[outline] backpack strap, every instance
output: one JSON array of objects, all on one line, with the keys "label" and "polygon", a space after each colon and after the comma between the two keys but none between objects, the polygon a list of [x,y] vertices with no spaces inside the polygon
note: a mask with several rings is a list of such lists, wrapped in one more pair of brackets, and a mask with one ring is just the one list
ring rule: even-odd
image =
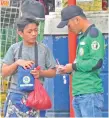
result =
[{"label": "backpack strap", "polygon": [[[36,41],[34,50],[35,54],[35,65],[37,68],[38,64],[38,46]],[[20,46],[18,55],[18,59],[21,59],[22,57],[22,53],[23,41]]]},{"label": "backpack strap", "polygon": [[19,48],[18,59],[21,59],[22,57],[22,51],[23,43],[22,41]]}]

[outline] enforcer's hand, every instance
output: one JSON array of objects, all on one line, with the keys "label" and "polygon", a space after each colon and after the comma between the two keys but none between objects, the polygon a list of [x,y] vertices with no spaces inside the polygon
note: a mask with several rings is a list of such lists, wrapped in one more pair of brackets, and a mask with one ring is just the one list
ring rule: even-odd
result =
[{"label": "enforcer's hand", "polygon": [[66,69],[64,65],[57,65],[56,67],[58,75],[59,74],[65,74],[66,73]]},{"label": "enforcer's hand", "polygon": [[72,63],[68,63],[70,64],[66,64],[65,66],[61,65],[57,65],[57,70],[59,74],[64,74],[69,73],[73,71],[72,67]]},{"label": "enforcer's hand", "polygon": [[73,71],[72,64],[73,63],[70,63],[65,65],[66,71],[68,73],[72,72]]}]

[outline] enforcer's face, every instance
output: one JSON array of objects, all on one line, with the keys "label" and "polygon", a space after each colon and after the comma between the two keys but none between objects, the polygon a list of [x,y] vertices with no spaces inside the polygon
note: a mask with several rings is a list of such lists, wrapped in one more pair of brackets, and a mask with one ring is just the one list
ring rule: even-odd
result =
[{"label": "enforcer's face", "polygon": [[74,33],[77,34],[80,32],[80,28],[78,19],[76,17],[71,19],[68,21],[68,29],[69,31]]}]

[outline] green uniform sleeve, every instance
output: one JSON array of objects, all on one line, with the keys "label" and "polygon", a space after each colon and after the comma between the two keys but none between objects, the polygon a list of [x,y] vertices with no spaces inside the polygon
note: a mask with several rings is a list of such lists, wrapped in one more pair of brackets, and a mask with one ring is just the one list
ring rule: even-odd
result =
[{"label": "green uniform sleeve", "polygon": [[90,35],[88,40],[89,40],[88,44],[89,50],[89,54],[87,58],[88,59],[84,59],[83,57],[83,59],[79,59],[76,64],[76,69],[79,71],[88,72],[86,71],[91,71],[101,68],[103,61],[105,49],[104,48],[104,38],[102,34],[100,33],[97,37],[91,36]]}]

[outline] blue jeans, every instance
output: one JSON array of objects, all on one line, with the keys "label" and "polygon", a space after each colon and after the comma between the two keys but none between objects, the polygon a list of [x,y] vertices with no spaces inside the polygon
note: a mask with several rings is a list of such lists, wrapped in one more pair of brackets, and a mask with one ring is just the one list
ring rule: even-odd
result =
[{"label": "blue jeans", "polygon": [[102,93],[95,93],[91,94],[86,94],[74,96],[73,102],[73,106],[75,113],[75,117],[102,117],[102,112],[104,100],[103,95]]}]

